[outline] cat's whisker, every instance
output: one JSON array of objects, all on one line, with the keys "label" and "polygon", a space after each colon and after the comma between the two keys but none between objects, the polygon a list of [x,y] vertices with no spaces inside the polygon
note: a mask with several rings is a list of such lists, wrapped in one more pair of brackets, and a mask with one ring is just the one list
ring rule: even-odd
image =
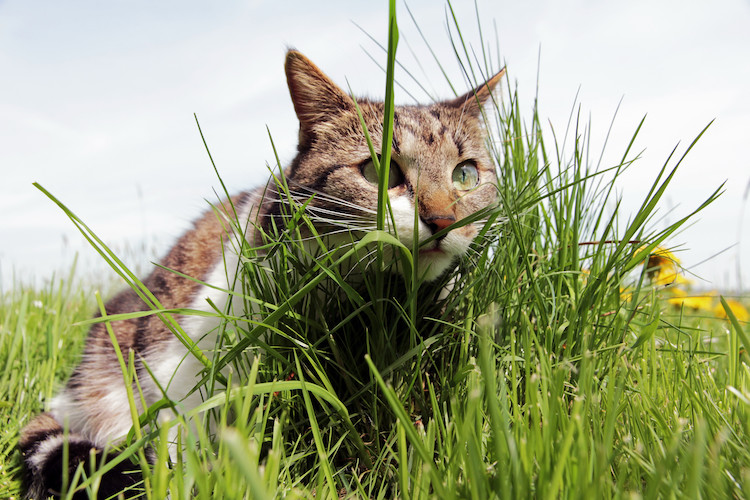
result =
[{"label": "cat's whisker", "polygon": [[[357,232],[365,232],[377,229],[374,226],[370,228],[358,229],[356,230],[348,228],[338,229],[340,230],[322,232],[317,235],[311,235],[306,237],[300,238],[289,238],[289,241],[297,243],[305,242],[314,241],[319,239],[341,234],[345,234]],[[337,242],[340,246],[349,245],[358,242],[353,239],[352,242],[342,242],[344,243]]]},{"label": "cat's whisker", "polygon": [[[306,206],[306,214],[313,219],[324,221],[335,221],[339,226],[343,222],[350,221],[354,223],[371,223],[373,219],[367,216],[337,211],[320,207]],[[258,214],[255,218],[262,219],[267,219],[277,217],[278,214],[266,213],[264,214]],[[338,217],[338,219],[332,219],[319,215],[319,213],[332,215]],[[275,199],[274,203],[282,203]]]},{"label": "cat's whisker", "polygon": [[360,258],[356,265],[352,266],[347,272],[344,277],[347,279],[349,279],[355,271],[362,266],[360,270],[364,271],[369,268],[372,263],[376,261],[376,255],[378,250],[376,248],[369,251]]},{"label": "cat's whisker", "polygon": [[[360,205],[325,192],[299,184],[291,180],[287,180],[288,184],[294,185],[297,189],[290,189],[289,192],[292,196],[299,196],[306,201],[312,196],[320,200],[332,202],[339,205],[356,209],[356,210],[372,214],[376,214],[377,210],[368,207],[364,207]],[[286,193],[281,193],[281,196],[285,196]]]},{"label": "cat's whisker", "polygon": [[360,261],[360,263],[364,263],[364,269],[368,269],[371,265],[377,261],[377,249],[375,249],[363,256],[363,257]]},{"label": "cat's whisker", "polygon": [[[305,211],[309,214],[318,212],[322,213],[326,213],[340,217],[345,217],[351,219],[359,219],[367,221],[372,220],[372,215],[376,212],[351,203],[343,203],[341,200],[333,199],[328,201],[334,201],[343,207],[356,210],[355,212],[349,211],[339,211],[332,208],[324,207],[310,203],[305,206]],[[304,205],[309,199],[309,197],[305,198],[300,196],[293,201],[300,206]],[[290,200],[271,199],[269,202],[282,205],[288,205]],[[296,208],[292,205],[292,209]]]},{"label": "cat's whisker", "polygon": [[320,217],[315,217],[311,219],[315,224],[315,226],[330,226],[338,228],[342,230],[352,232],[373,230],[377,227],[370,221],[365,221],[369,224],[360,223],[353,221],[350,222]]},{"label": "cat's whisker", "polygon": [[340,204],[368,210],[372,212],[376,212],[376,210],[370,209],[361,206],[343,198],[334,195],[330,193],[321,191],[317,189],[301,185],[295,182],[291,182],[296,186],[297,190],[290,190],[290,192],[307,197],[314,196],[323,200],[336,202]]},{"label": "cat's whisker", "polygon": [[326,209],[318,207],[308,207],[307,210],[308,214],[312,216],[318,216],[319,213],[327,214],[340,217],[343,217],[347,219],[356,219],[364,221],[371,221],[374,219],[371,217],[367,217],[343,212],[339,212],[334,210]]},{"label": "cat's whisker", "polygon": [[[291,202],[295,205],[303,205],[314,198],[317,199],[322,199],[326,195],[320,194],[316,194],[300,191],[279,191],[276,189],[269,189],[265,191],[266,195],[270,194],[276,196],[273,198],[266,196],[263,203],[274,203],[287,205]],[[363,208],[356,205],[350,203],[351,206],[358,208]],[[341,201],[334,198],[326,201]]]}]

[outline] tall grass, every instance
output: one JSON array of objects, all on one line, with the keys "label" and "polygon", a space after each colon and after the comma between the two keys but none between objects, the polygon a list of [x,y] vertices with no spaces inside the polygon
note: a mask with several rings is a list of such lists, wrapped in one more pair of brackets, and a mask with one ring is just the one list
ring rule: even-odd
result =
[{"label": "tall grass", "polygon": [[[500,201],[465,259],[436,283],[421,283],[413,271],[416,248],[406,248],[386,232],[389,211],[384,197],[378,213],[378,231],[354,238],[343,250],[328,248],[324,237],[304,245],[302,235],[316,230],[303,205],[289,195],[287,225],[271,229],[262,248],[251,248],[241,236],[248,227],[238,224],[231,244],[240,255],[237,293],[245,306],[214,311],[223,320],[216,350],[198,353],[207,368],[198,389],[206,400],[197,410],[182,412],[179,403],[164,399],[134,419],[134,428],[119,457],[144,464],[145,481],[138,493],[152,498],[252,498],[584,498],[743,497],[750,479],[750,373],[747,363],[747,327],[729,312],[730,322],[667,308],[644,263],[690,216],[656,230],[655,212],[688,148],[667,158],[638,210],[624,221],[613,186],[621,172],[639,160],[631,150],[641,125],[637,123],[618,163],[598,170],[588,158],[588,134],[575,117],[563,143],[546,143],[537,110],[524,120],[519,94],[510,87],[486,113],[494,131],[489,144],[498,167]],[[0,409],[9,423],[2,437],[3,494],[18,496],[18,455],[12,452],[18,431],[67,372],[82,337],[81,311],[89,306],[81,290],[68,290],[66,279],[53,289],[36,291],[18,289],[3,298],[0,389],[8,398]],[[173,315],[191,311],[164,311],[102,241],[63,204],[59,204],[103,256],[181,336]],[[448,4],[456,54],[467,76],[477,84],[494,72],[488,56],[474,57]],[[386,103],[391,103],[398,25],[390,2]],[[69,483],[94,495],[102,472],[82,472]],[[167,442],[174,428],[183,452],[170,465]],[[157,459],[146,466],[142,451],[148,442]],[[718,188],[694,208],[701,211],[719,195]],[[168,406],[179,414],[173,419],[156,418]],[[385,113],[386,134],[392,133],[392,115]],[[382,168],[381,187],[387,186],[387,168]],[[121,359],[126,373],[133,359]]]},{"label": "tall grass", "polygon": [[32,288],[18,284],[0,297],[0,365],[2,369],[0,376],[0,498],[20,498],[21,487],[19,479],[21,475],[20,461],[16,449],[19,432],[34,414],[38,413],[44,402],[52,397],[61,380],[69,375],[82,348],[85,329],[75,324],[89,316],[93,303],[88,291],[75,284],[74,275],[75,265],[71,265],[70,275],[63,277],[53,277],[44,286]]}]

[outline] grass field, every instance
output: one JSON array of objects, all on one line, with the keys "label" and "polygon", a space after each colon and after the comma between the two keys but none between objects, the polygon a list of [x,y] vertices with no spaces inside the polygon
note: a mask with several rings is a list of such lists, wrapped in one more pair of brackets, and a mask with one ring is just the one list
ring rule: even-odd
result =
[{"label": "grass field", "polygon": [[[619,163],[594,171],[584,126],[573,118],[568,143],[545,143],[537,112],[524,121],[518,96],[510,89],[494,115],[493,153],[498,162],[500,207],[485,214],[485,231],[456,270],[434,284],[421,283],[408,272],[415,250],[396,246],[386,233],[377,231],[351,249],[375,260],[360,284],[350,285],[337,255],[316,262],[299,243],[299,228],[310,223],[302,207],[296,207],[294,222],[279,230],[263,253],[243,248],[245,311],[216,311],[223,320],[221,348],[210,357],[201,389],[207,394],[201,413],[181,412],[171,401],[162,401],[138,418],[120,456],[142,467],[146,479],[138,493],[151,498],[233,498],[615,498],[745,498],[750,490],[750,332],[745,299],[695,292],[668,249],[669,239],[693,214],[668,224],[655,218],[657,209],[686,149],[665,160],[637,214],[618,215],[617,177],[639,159],[626,143]],[[36,289],[17,284],[0,302],[0,498],[20,498],[20,456],[15,447],[19,429],[39,412],[76,363],[86,331],[85,323],[101,301],[91,285],[63,275]],[[140,284],[69,210],[69,215],[118,272],[136,288]],[[101,473],[81,470],[68,484],[95,494]],[[166,432],[176,426],[185,450],[169,467]],[[457,38],[456,55],[478,75],[493,73],[463,50]],[[386,253],[394,252],[404,274],[375,270]],[[145,444],[150,442],[158,458],[150,468],[142,457]],[[174,406],[178,417],[156,420],[157,411]],[[398,37],[392,30],[388,52],[391,71]],[[702,210],[719,194],[720,186],[693,209]],[[228,380],[216,373],[224,364],[233,367]],[[385,100],[392,98],[393,80],[390,70]]]}]

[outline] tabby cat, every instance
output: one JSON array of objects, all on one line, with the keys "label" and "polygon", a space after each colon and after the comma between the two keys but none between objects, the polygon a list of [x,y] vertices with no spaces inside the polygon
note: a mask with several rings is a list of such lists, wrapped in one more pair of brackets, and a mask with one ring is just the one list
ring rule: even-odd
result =
[{"label": "tabby cat", "polygon": [[[388,190],[394,223],[391,232],[409,248],[442,230],[444,235],[420,247],[417,271],[426,282],[438,278],[466,251],[480,229],[474,224],[451,226],[462,219],[496,203],[497,183],[495,168],[487,150],[481,110],[502,78],[502,71],[461,97],[429,105],[396,107]],[[290,94],[300,125],[297,155],[282,175],[295,200],[310,201],[306,209],[319,233],[341,234],[330,229],[332,224],[350,226],[356,235],[373,226],[378,200],[377,175],[354,101],[302,54],[291,49],[286,56],[285,70]],[[28,474],[28,497],[39,498],[60,492],[63,467],[69,467],[70,478],[79,462],[88,461],[92,448],[100,459],[105,447],[122,440],[132,426],[131,415],[118,359],[103,322],[91,327],[83,357],[64,388],[49,404],[49,410],[33,419],[23,430],[19,441]],[[247,227],[246,238],[250,245],[261,245],[263,230],[283,223],[285,197],[279,194],[278,179],[272,179],[265,187],[237,195],[217,209],[208,211],[178,240],[160,264],[143,282],[164,309],[183,308],[208,311],[230,305],[225,291],[234,285],[238,256],[227,250],[232,236],[230,219]],[[204,366],[158,316],[151,315],[111,323],[125,358],[133,350],[140,384],[148,405],[163,398],[158,386],[166,388],[169,396],[189,408],[201,403],[199,392],[191,392]],[[174,318],[201,349],[211,350],[216,338],[205,334],[215,329],[217,319],[203,316],[179,316]],[[384,106],[382,102],[356,101],[377,151],[381,146]],[[109,315],[149,309],[135,291],[127,289],[105,304]],[[99,496],[110,495],[139,480],[138,476],[123,473],[123,463],[104,476]],[[68,464],[63,463],[63,440],[67,439]],[[159,385],[144,368],[144,363],[150,368]]]}]

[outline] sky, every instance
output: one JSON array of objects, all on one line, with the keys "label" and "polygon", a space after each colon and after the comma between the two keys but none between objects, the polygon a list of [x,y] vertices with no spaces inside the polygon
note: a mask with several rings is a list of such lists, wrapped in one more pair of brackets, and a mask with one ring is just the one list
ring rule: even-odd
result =
[{"label": "sky", "polygon": [[[384,95],[383,52],[376,42],[385,43],[387,32],[387,1],[189,1],[0,0],[0,282],[6,289],[19,282],[43,283],[56,273],[67,272],[78,254],[79,274],[104,282],[113,277],[60,209],[31,184],[39,181],[138,270],[165,251],[221,188],[196,126],[196,115],[220,174],[231,193],[262,184],[275,157],[269,134],[283,164],[294,157],[297,124],[283,74],[283,56],[289,46],[301,50],[338,83],[358,95],[380,98]],[[593,2],[543,0],[524,2],[477,0],[478,16],[473,1],[455,0],[453,7],[467,43],[480,50],[479,17],[483,35],[508,69],[511,83],[529,114],[536,94],[547,137],[562,134],[574,108],[591,129],[591,149],[598,155],[617,110],[601,166],[617,162],[641,119],[647,117],[633,149],[644,153],[617,185],[625,213],[636,209],[675,146],[678,157],[708,123],[715,121],[682,163],[666,195],[654,227],[659,228],[691,212],[725,181],[723,196],[668,242],[701,289],[750,287],[750,215],[747,210],[750,164],[745,148],[750,127],[750,0]],[[455,86],[463,92],[469,88],[456,64],[446,28],[446,4],[436,0],[398,2],[399,59],[433,96],[452,97],[451,91],[410,16],[409,10]],[[396,76],[411,94],[426,102],[430,98],[402,72]],[[397,102],[412,103],[409,93],[396,93]]]}]

